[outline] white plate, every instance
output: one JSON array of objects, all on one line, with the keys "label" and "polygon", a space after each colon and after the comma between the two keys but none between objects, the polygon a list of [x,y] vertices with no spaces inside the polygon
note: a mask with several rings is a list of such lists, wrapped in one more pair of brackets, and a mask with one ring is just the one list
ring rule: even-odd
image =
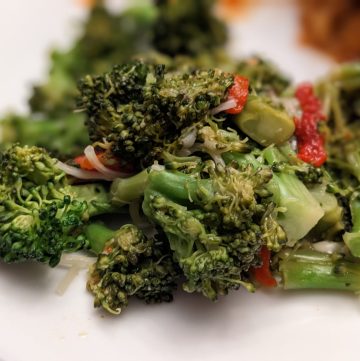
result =
[{"label": "white plate", "polygon": [[[148,306],[134,300],[120,317],[113,317],[92,308],[92,297],[85,291],[86,273],[81,273],[64,296],[55,295],[55,288],[65,273],[64,269],[52,269],[39,265],[0,265],[0,361],[97,360],[172,360],[176,361],[205,360],[269,360],[286,361],[322,360],[331,361],[341,359],[349,361],[360,359],[357,345],[360,332],[360,302],[356,296],[331,292],[304,292],[260,291],[255,294],[249,294],[244,291],[236,292],[214,304],[200,296],[177,292],[174,303]],[[83,11],[71,0],[16,0],[8,1],[2,0],[0,6],[0,113],[10,108],[24,109],[29,83],[40,78],[45,71],[45,53],[51,43],[66,45],[69,34],[74,33],[74,20],[83,17]],[[275,61],[297,81],[311,80],[316,76],[324,74],[332,64],[328,59],[312,51],[299,47],[296,41],[296,14],[291,6],[279,8],[264,6],[242,19],[242,24],[232,26],[232,39],[229,49],[235,54],[254,52],[262,53]]]}]

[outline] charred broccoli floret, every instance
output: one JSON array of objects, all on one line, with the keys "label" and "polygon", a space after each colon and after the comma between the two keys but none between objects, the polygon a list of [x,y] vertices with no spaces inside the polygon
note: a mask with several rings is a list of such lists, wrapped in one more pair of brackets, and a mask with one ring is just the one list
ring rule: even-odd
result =
[{"label": "charred broccoli floret", "polygon": [[1,154],[0,167],[0,257],[6,262],[20,262],[26,260],[34,260],[54,266],[59,262],[62,252],[69,252],[84,248],[88,248],[90,240],[85,234],[86,227],[89,219],[93,216],[114,211],[107,190],[100,184],[71,185],[64,172],[57,167],[55,159],[50,157],[44,149],[26,146],[22,147],[15,145]]},{"label": "charred broccoli floret", "polygon": [[140,161],[145,164],[153,162],[166,147],[178,138],[181,131],[185,128],[193,124],[206,121],[212,108],[217,106],[226,99],[228,88],[233,84],[233,76],[217,70],[169,73],[165,70],[163,65],[152,65],[136,61],[120,66],[115,66],[112,71],[101,76],[84,78],[80,84],[81,96],[79,100],[79,108],[87,112],[87,124],[91,140],[98,141],[105,139],[112,143],[113,152],[137,165]]},{"label": "charred broccoli floret", "polygon": [[160,233],[153,238],[147,238],[142,231],[133,225],[124,225],[107,241],[95,264],[91,267],[87,287],[95,296],[95,307],[102,307],[111,313],[118,314],[128,305],[129,298],[133,296],[144,300],[148,303],[171,301],[173,297],[172,293],[176,288],[178,279],[180,274],[177,265],[173,262],[167,240]]}]

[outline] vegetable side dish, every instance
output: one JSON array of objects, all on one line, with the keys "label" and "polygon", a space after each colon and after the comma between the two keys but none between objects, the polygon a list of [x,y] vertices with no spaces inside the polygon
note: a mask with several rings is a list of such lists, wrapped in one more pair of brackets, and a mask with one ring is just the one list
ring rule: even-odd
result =
[{"label": "vegetable side dish", "polygon": [[[111,14],[99,0],[90,13],[83,32],[69,51],[54,51],[48,82],[35,86],[29,103],[31,110],[29,116],[7,115],[1,124],[4,133],[0,162],[0,258],[6,262],[36,261],[53,267],[77,262],[90,264],[87,287],[94,297],[94,305],[118,315],[134,296],[148,303],[170,301],[177,287],[191,293],[196,292],[213,301],[243,286],[250,292],[262,287],[276,287],[286,289],[329,289],[360,292],[360,144],[359,140],[360,100],[360,63],[342,64],[326,77],[313,83],[294,84],[271,63],[258,57],[231,59],[224,49],[227,37],[226,28],[211,12],[212,1],[157,0],[153,5],[131,8],[120,14]],[[109,218],[132,219],[116,229],[108,224]]]}]

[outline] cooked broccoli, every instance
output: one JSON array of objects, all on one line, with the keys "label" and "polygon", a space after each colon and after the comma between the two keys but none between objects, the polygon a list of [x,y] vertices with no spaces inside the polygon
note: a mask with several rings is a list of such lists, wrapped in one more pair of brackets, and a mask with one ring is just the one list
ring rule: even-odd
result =
[{"label": "cooked broccoli", "polygon": [[87,133],[84,129],[84,117],[80,114],[70,114],[59,119],[34,119],[16,115],[10,115],[0,121],[0,131],[1,137],[0,146],[4,149],[10,146],[14,143],[19,143],[20,145],[37,146],[46,148],[51,154],[61,159],[67,159],[82,153],[85,145],[89,144],[89,138]]},{"label": "cooked broccoli", "polygon": [[[203,163],[201,172],[196,171],[188,173],[173,170],[151,171],[147,183],[143,208],[145,215],[163,229],[169,240],[174,256],[186,278],[184,289],[190,292],[198,291],[213,300],[232,289],[237,289],[242,285],[253,291],[253,286],[249,281],[247,272],[251,266],[260,266],[259,251],[264,244],[271,249],[279,249],[286,240],[286,235],[276,220],[272,203],[269,199],[269,192],[264,188],[271,178],[271,171],[267,170],[256,171],[251,166],[237,169],[230,166],[217,169],[214,162],[210,160]],[[117,187],[121,188],[121,182]]]},{"label": "cooked broccoli", "polygon": [[123,158],[131,161],[136,167],[141,162],[145,165],[151,164],[165,148],[178,138],[182,130],[191,125],[201,122],[206,122],[210,116],[210,110],[226,99],[228,88],[233,84],[233,77],[219,70],[170,73],[165,70],[163,65],[152,65],[136,61],[125,65],[115,66],[112,71],[101,76],[93,77],[89,76],[84,78],[80,84],[81,96],[79,100],[79,108],[87,112],[87,124],[91,140],[98,141],[105,139],[112,144],[113,152]]},{"label": "cooked broccoli", "polygon": [[360,195],[358,191],[354,191],[349,198],[349,204],[351,220],[352,225],[350,230],[344,233],[343,238],[344,241],[353,256],[360,257]]},{"label": "cooked broccoli", "polygon": [[176,288],[180,273],[177,264],[173,261],[167,240],[163,235],[158,234],[152,238],[147,238],[142,231],[133,225],[123,225],[118,231],[113,232],[113,236],[105,244],[104,248],[99,254],[96,263],[91,267],[87,287],[95,295],[95,307],[101,306],[111,313],[118,314],[128,305],[128,301],[131,296],[135,296],[149,303],[171,301],[173,297],[172,293]]},{"label": "cooked broccoli", "polygon": [[339,254],[328,254],[309,249],[300,249],[296,250],[288,250],[279,256],[281,257],[279,264],[280,274],[282,277],[283,287],[286,289],[327,289],[351,291],[356,292],[360,292],[360,265],[359,260]]},{"label": "cooked broccoli", "polygon": [[324,215],[324,211],[320,204],[301,180],[296,176],[296,171],[299,167],[284,166],[284,163],[289,162],[289,156],[283,154],[279,148],[275,147],[269,147],[263,150],[253,150],[253,153],[247,154],[241,154],[232,152],[222,155],[227,163],[234,161],[242,165],[250,164],[259,169],[266,169],[270,167],[273,175],[267,186],[272,195],[272,199],[278,210],[277,219],[279,223],[284,229],[288,239],[287,244],[292,246],[310,232]]},{"label": "cooked broccoli", "polygon": [[55,159],[50,157],[44,149],[33,147],[15,145],[1,154],[0,165],[0,257],[6,262],[20,262],[26,260],[32,260],[47,263],[51,266],[56,266],[60,259],[62,252],[71,252],[90,246],[91,233],[88,238],[85,234],[89,219],[94,216],[115,211],[114,207],[110,202],[110,197],[108,192],[102,184],[90,184],[72,185],[64,172],[57,167]]},{"label": "cooked broccoli", "polygon": [[43,84],[34,86],[29,102],[32,113],[39,113],[51,118],[66,115],[75,108],[77,92],[77,81],[86,74],[99,73],[110,70],[113,64],[129,61],[135,54],[146,51],[149,47],[151,42],[151,28],[155,14],[154,6],[143,5],[139,8],[133,7],[119,14],[108,11],[102,0],[96,2],[83,26],[82,32],[69,50],[65,51],[54,50],[51,55],[51,62],[48,80]]},{"label": "cooked broccoli", "polygon": [[259,56],[253,56],[241,60],[236,64],[236,68],[233,70],[237,73],[242,75],[250,79],[252,89],[256,91],[256,93],[261,94],[270,95],[274,93],[277,95],[281,95],[290,85],[290,81],[288,77],[282,73],[280,71],[276,66],[269,61],[264,59]]},{"label": "cooked broccoli", "polygon": [[224,46],[227,40],[227,32],[225,24],[216,18],[213,14],[213,10],[214,0],[154,0],[158,10],[158,15],[154,24],[153,30],[154,34],[153,42],[154,48],[161,52],[173,56],[180,54],[188,54],[194,56],[206,52],[210,52],[213,50]]}]

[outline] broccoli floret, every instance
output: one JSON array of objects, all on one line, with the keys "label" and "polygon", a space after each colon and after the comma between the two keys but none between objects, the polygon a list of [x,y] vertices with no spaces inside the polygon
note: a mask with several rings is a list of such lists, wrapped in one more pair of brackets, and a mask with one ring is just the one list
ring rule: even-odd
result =
[{"label": "broccoli floret", "polygon": [[114,232],[112,238],[106,242],[104,248],[99,254],[96,263],[91,267],[87,287],[95,296],[95,307],[101,307],[113,314],[119,314],[128,304],[129,298],[133,296],[144,300],[148,303],[161,302],[170,302],[173,298],[173,292],[176,288],[180,273],[177,265],[173,261],[167,240],[163,235],[159,234],[152,238],[147,238],[142,231],[133,225],[124,225],[118,231]]},{"label": "broccoli floret", "polygon": [[80,84],[81,96],[79,100],[79,107],[87,112],[87,124],[91,140],[98,141],[105,139],[112,143],[113,152],[137,165],[141,162],[146,165],[153,162],[165,148],[178,138],[181,131],[190,125],[206,121],[212,108],[217,106],[226,99],[228,88],[233,84],[233,77],[219,70],[170,73],[165,70],[163,65],[152,65],[137,61],[119,66],[115,66],[112,71],[101,76],[84,78]]},{"label": "broccoli floret", "polygon": [[15,143],[22,145],[35,146],[46,148],[52,155],[60,159],[67,159],[82,153],[85,145],[89,144],[89,138],[84,126],[84,117],[80,114],[71,114],[58,119],[33,119],[15,115],[11,115],[0,121],[1,148],[5,149]]},{"label": "broccoli floret", "polygon": [[256,171],[251,166],[240,169],[225,166],[219,171],[212,160],[203,163],[201,172],[186,173],[168,170],[150,172],[143,205],[145,215],[163,229],[169,240],[172,251],[186,278],[183,288],[191,292],[198,291],[214,301],[220,295],[244,285],[250,290],[255,289],[249,281],[247,273],[250,267],[260,265],[259,252],[262,246],[277,250],[286,242],[286,235],[273,214],[273,206],[269,199],[269,193],[265,188],[271,177],[271,171],[267,170]]},{"label": "broccoli floret", "polygon": [[116,211],[111,203],[109,193],[102,184],[93,184],[71,185],[64,172],[57,167],[55,159],[50,157],[44,149],[26,146],[22,147],[15,145],[1,154],[0,167],[0,257],[7,262],[20,262],[26,260],[34,260],[54,266],[59,262],[62,252],[70,252],[89,247],[89,239],[84,235],[89,219],[93,216]]},{"label": "broccoli floret", "polygon": [[272,194],[272,200],[277,208],[277,220],[284,229],[287,237],[287,243],[290,247],[310,232],[324,215],[324,211],[319,203],[311,193],[304,183],[297,177],[295,172],[298,167],[284,166],[287,159],[277,147],[269,147],[263,150],[254,149],[252,154],[241,154],[233,152],[225,153],[223,157],[227,163],[234,162],[244,165],[251,164],[257,169],[266,169],[270,167],[273,175],[267,186],[268,191]]},{"label": "broccoli floret", "polygon": [[195,1],[189,0],[154,0],[158,10],[158,15],[154,24],[153,30],[154,34],[153,42],[154,48],[161,52],[173,56],[180,54],[187,54],[192,56],[208,52],[224,46],[227,40],[227,32],[225,24],[218,20],[213,14],[213,10],[214,0],[199,0]]}]

